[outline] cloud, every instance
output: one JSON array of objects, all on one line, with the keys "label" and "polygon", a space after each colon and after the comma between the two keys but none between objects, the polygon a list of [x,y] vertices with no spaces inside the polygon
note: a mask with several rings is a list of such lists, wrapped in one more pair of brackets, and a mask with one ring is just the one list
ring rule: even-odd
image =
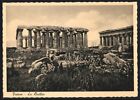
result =
[{"label": "cloud", "polygon": [[80,27],[84,27],[89,29],[88,36],[88,44],[89,46],[98,45],[100,40],[99,39],[99,32],[104,30],[117,28],[124,27],[130,25],[132,25],[133,21],[132,23],[132,16],[126,15],[125,14],[123,15],[114,16],[113,14],[109,15],[108,14],[104,15],[101,14],[103,13],[99,13],[101,12],[90,10],[92,11],[85,12],[81,12],[75,17],[74,17],[67,22],[66,25],[69,26]]}]

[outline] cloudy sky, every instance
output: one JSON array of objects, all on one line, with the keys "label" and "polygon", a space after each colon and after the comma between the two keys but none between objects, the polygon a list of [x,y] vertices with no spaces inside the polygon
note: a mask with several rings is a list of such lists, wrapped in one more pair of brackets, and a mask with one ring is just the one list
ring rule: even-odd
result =
[{"label": "cloudy sky", "polygon": [[133,6],[131,5],[101,5],[103,6],[99,5],[70,5],[72,6],[66,5],[48,5],[50,6],[44,5],[19,5],[21,6],[13,5],[10,5],[6,6],[6,32],[7,30],[6,36],[7,46],[12,47],[12,46],[16,46],[16,41],[15,37],[16,33],[16,29],[18,25],[44,25],[61,26],[80,27],[87,28],[89,29],[88,36],[88,46],[97,45],[99,44],[99,32],[105,30],[123,27],[131,25],[133,25]]}]

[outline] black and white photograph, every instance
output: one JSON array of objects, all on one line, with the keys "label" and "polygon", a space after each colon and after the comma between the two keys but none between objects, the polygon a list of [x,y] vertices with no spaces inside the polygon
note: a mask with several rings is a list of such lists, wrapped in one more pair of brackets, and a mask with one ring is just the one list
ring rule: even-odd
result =
[{"label": "black and white photograph", "polygon": [[70,3],[66,2],[56,3],[39,3],[3,3],[3,84],[3,93],[5,97],[52,97],[77,97],[120,96],[137,96],[137,52],[137,2],[98,2],[87,2]]}]

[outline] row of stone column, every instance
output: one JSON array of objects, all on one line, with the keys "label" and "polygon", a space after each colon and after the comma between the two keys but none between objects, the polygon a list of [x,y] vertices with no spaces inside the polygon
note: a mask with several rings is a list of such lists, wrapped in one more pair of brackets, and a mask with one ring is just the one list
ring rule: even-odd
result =
[{"label": "row of stone column", "polygon": [[103,46],[113,46],[119,44],[117,43],[121,43],[123,45],[129,45],[129,46],[133,44],[133,40],[132,33],[128,32],[130,33],[126,33],[117,35],[110,35],[104,36],[100,36],[100,44]]},{"label": "row of stone column", "polygon": [[[55,49],[62,48],[86,48],[88,47],[87,42],[87,31],[77,31],[73,30],[75,31],[63,30],[43,30],[43,31],[40,29],[34,29],[36,30],[31,29],[27,29],[28,31],[28,35],[27,37],[23,37],[22,32],[23,34],[23,29],[17,29],[17,38],[16,36],[17,42],[17,48],[23,48],[23,39],[25,39],[25,47],[30,48],[28,49],[35,48],[39,49],[42,48],[57,48]],[[59,35],[62,34],[61,36]],[[34,33],[34,37],[33,35]]]}]

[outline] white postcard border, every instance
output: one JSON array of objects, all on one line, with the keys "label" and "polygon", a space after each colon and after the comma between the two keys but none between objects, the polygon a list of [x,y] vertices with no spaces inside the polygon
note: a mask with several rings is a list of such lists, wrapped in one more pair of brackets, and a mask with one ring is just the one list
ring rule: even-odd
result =
[{"label": "white postcard border", "polygon": [[[137,50],[137,16],[137,3],[135,2],[74,2],[76,3],[71,2],[67,3],[69,2],[62,3],[64,2],[58,3],[53,2],[51,3],[43,3],[35,2],[37,3],[29,2],[31,3],[25,2],[27,3],[3,3],[3,95],[4,97],[13,98],[13,97],[17,98],[27,98],[31,97],[35,98],[39,97],[40,98],[49,97],[53,98],[54,97],[136,97],[138,94],[138,66],[137,57],[138,59]],[[67,5],[80,5],[78,6],[85,5],[133,5],[133,18],[134,32],[133,36],[134,44],[134,91],[99,91],[87,92],[89,91],[83,92],[7,92],[7,80],[6,59],[6,34],[5,36],[6,30],[6,6],[8,6],[10,5],[14,6],[15,5],[36,5],[34,6],[43,5],[41,6],[48,5],[56,5],[60,6]]]}]

